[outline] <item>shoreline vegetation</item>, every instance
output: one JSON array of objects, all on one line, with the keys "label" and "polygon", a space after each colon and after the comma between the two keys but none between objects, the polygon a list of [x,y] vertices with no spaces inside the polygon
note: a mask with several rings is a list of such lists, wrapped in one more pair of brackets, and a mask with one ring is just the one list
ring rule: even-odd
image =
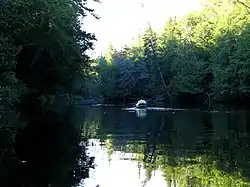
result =
[{"label": "shoreline vegetation", "polygon": [[236,105],[248,105],[250,102],[250,65],[249,61],[250,57],[250,48],[249,44],[250,36],[250,24],[249,7],[247,1],[219,0],[209,0],[202,11],[190,13],[181,19],[171,18],[166,21],[166,25],[162,33],[158,34],[149,25],[145,32],[139,36],[136,42],[132,45],[128,46],[124,45],[122,49],[118,50],[111,46],[108,53],[97,58],[92,65],[85,86],[85,96],[94,98],[103,97],[105,102],[110,103],[125,103],[135,97],[139,99],[142,96],[157,102],[162,101],[166,103],[185,102],[210,105],[213,103],[222,103]]}]

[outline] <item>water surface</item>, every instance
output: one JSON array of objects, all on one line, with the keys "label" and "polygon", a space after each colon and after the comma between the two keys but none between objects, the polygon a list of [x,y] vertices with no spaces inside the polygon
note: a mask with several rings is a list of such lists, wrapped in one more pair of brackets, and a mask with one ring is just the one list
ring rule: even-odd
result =
[{"label": "water surface", "polygon": [[25,126],[19,130],[15,128],[1,126],[0,131],[0,184],[4,187],[70,187],[75,186],[98,187],[178,187],[235,187],[250,186],[250,149],[249,145],[250,139],[250,116],[248,111],[222,112],[208,112],[196,110],[176,111],[149,111],[141,110],[136,112],[126,111],[119,107],[73,107],[56,109],[38,110],[33,110],[24,116]]},{"label": "water surface", "polygon": [[83,126],[82,135],[88,137],[89,141],[88,151],[90,155],[95,157],[95,169],[91,169],[89,178],[82,181],[80,186],[93,187],[98,185],[101,187],[124,187],[155,186],[159,187],[174,186],[211,186],[215,187],[232,186],[250,186],[250,161],[249,135],[250,119],[248,111],[226,112],[204,112],[195,110],[185,111],[165,111],[161,112],[147,111],[134,112],[124,111],[117,107],[80,107],[78,111],[78,115],[85,114],[85,120]]}]

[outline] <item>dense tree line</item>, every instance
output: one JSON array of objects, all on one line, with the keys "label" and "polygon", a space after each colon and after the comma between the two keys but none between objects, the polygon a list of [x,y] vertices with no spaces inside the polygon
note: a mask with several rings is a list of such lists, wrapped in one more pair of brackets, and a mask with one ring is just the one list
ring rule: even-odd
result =
[{"label": "dense tree line", "polygon": [[169,98],[169,96],[176,96],[180,97],[193,96],[200,96],[205,101],[211,102],[212,100],[223,101],[228,101],[249,98],[250,88],[250,65],[249,61],[250,49],[249,43],[250,37],[250,9],[249,2],[242,0],[208,0],[201,11],[192,13],[180,19],[172,18],[167,20],[165,28],[161,34],[157,34],[149,25],[146,31],[142,34],[134,45],[130,46],[125,46],[120,50],[110,49],[109,53],[96,59],[96,70],[97,74],[92,74],[91,78],[92,82],[88,82],[89,94],[98,93],[106,98],[110,100],[119,100],[131,97],[140,97],[141,95],[152,98],[156,100]]},{"label": "dense tree line", "polygon": [[94,15],[94,11],[86,6],[87,1],[75,0],[38,0],[34,1],[22,0],[5,0],[0,2],[0,50],[1,54],[0,63],[0,97],[1,119],[6,119],[6,115],[13,111],[13,104],[17,103],[21,94],[34,93],[45,101],[46,96],[51,95],[59,95],[63,93],[73,93],[81,91],[83,76],[86,72],[89,61],[89,57],[84,53],[93,46],[94,35],[82,30],[81,25],[85,16],[89,13]]}]

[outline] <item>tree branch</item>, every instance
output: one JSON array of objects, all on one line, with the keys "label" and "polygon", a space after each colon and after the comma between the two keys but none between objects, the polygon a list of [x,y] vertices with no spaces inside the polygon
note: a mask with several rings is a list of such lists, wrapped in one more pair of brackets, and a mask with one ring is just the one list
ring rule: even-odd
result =
[{"label": "tree branch", "polygon": [[[156,60],[157,61],[156,65],[157,63],[157,68],[160,74],[161,79],[166,92],[167,92],[168,96],[170,95],[168,91],[167,86],[163,77],[163,75],[160,68],[158,61]],[[156,51],[153,44],[152,39],[153,38],[150,38],[150,42],[155,58],[156,56]]]},{"label": "tree branch", "polygon": [[250,10],[250,6],[246,4],[246,3],[239,0],[236,0],[236,2],[242,5],[246,8],[248,9],[249,12]]}]

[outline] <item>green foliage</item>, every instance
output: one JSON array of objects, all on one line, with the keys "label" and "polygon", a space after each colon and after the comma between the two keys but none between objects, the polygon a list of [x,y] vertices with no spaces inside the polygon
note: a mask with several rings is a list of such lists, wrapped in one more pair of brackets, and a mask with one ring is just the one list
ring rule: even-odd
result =
[{"label": "green foliage", "polygon": [[67,92],[74,93],[82,87],[82,80],[88,66],[89,61],[89,57],[84,54],[86,50],[92,48],[92,42],[95,36],[81,29],[81,23],[87,12],[94,14],[93,10],[86,7],[86,1],[74,0],[33,1],[21,0],[5,0],[0,3],[0,39],[0,73],[0,104],[1,118],[3,118],[13,110],[13,106],[19,99],[21,93],[23,93],[25,85],[29,94],[29,90],[36,90],[41,94],[57,94],[59,89],[63,92]]},{"label": "green foliage", "polygon": [[[167,20],[165,28],[160,35],[156,35],[150,26],[134,45],[125,47],[119,51],[112,49],[107,56],[104,56],[97,60],[99,68],[99,84],[102,90],[105,90],[105,95],[112,97],[126,97],[146,95],[155,98],[166,98],[170,95],[180,95],[183,93],[208,96],[215,96],[214,99],[228,100],[245,96],[249,96],[250,83],[249,78],[250,73],[249,64],[250,46],[248,41],[250,40],[250,20],[249,16],[250,7],[248,1],[232,0],[209,0],[204,3],[204,8],[199,12],[195,12],[188,15],[179,20],[170,18],[172,19]],[[107,60],[110,63],[102,63]]]}]

